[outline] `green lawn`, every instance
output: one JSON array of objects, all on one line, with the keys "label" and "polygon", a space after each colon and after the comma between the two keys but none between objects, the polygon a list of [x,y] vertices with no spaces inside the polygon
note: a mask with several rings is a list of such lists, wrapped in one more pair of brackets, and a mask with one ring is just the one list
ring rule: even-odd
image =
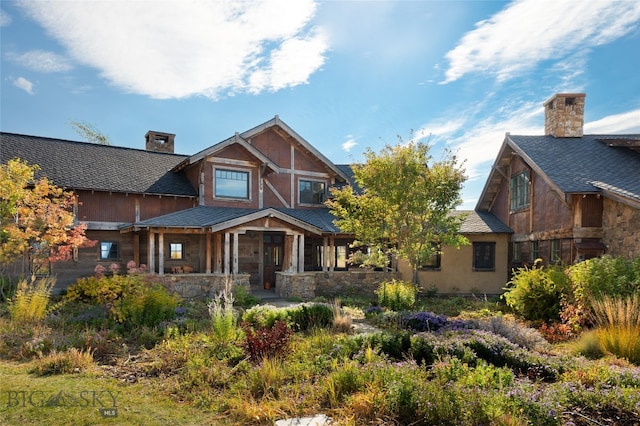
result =
[{"label": "green lawn", "polygon": [[1,360],[0,365],[0,423],[8,425],[40,425],[44,424],[93,425],[191,425],[224,424],[211,414],[180,402],[175,398],[162,392],[162,381],[144,378],[137,383],[129,383],[105,376],[98,366],[91,372],[40,377],[27,373],[34,362],[24,363]]}]

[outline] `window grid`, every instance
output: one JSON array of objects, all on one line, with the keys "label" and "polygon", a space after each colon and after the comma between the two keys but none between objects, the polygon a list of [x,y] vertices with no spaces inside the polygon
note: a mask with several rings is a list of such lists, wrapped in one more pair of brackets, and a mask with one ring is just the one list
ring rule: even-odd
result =
[{"label": "window grid", "polygon": [[184,244],[182,243],[170,243],[169,251],[170,255],[170,259],[175,260],[183,260],[184,258]]},{"label": "window grid", "polygon": [[491,271],[495,270],[495,242],[474,242],[473,244],[474,260],[473,269],[479,271]]},{"label": "window grid", "polygon": [[562,261],[561,252],[561,240],[557,239],[555,239],[550,241],[550,261],[553,263],[559,263]]},{"label": "window grid", "polygon": [[529,206],[530,190],[529,172],[527,170],[512,177],[510,183],[510,210],[512,211],[527,207]]},{"label": "window grid", "polygon": [[530,260],[531,262],[535,262],[535,260],[539,258],[539,242],[537,241],[531,241],[530,244]]},{"label": "window grid", "polygon": [[249,171],[244,171],[221,169],[215,169],[214,175],[215,197],[226,198],[249,199]]},{"label": "window grid", "polygon": [[120,258],[119,257],[118,243],[114,242],[100,242],[100,259],[105,260],[116,259]]},{"label": "window grid", "polygon": [[321,181],[299,180],[299,202],[302,204],[320,204],[324,203],[325,199],[326,191],[326,183]]}]

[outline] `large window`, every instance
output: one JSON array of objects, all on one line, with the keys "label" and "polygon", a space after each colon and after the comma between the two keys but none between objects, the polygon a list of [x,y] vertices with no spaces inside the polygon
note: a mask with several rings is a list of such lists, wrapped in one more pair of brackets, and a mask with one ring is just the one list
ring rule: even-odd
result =
[{"label": "large window", "polygon": [[474,258],[473,259],[473,269],[477,271],[495,271],[495,242],[474,242],[473,245]]},{"label": "large window", "polygon": [[118,243],[114,242],[106,242],[104,241],[100,243],[100,259],[105,260],[119,259],[119,252]]},{"label": "large window", "polygon": [[[347,269],[350,252],[348,245],[336,242],[333,259],[329,258],[330,261],[333,260],[333,265],[334,269],[339,270]],[[325,252],[323,244],[314,245],[314,259],[312,260],[313,264],[308,266],[314,270],[322,270],[325,266]],[[331,256],[331,251],[327,246],[328,255]],[[327,263],[326,267],[331,267],[331,265]]]},{"label": "large window", "polygon": [[299,202],[302,204],[322,204],[325,200],[325,195],[326,187],[325,182],[315,181],[300,180],[299,185],[300,192],[299,193]]},{"label": "large window", "polygon": [[529,206],[530,192],[530,187],[529,172],[525,171],[512,177],[510,184],[510,207],[511,211],[517,210]]},{"label": "large window", "polygon": [[185,257],[184,248],[184,244],[182,243],[170,243],[169,246],[170,259],[175,260],[183,260]]},{"label": "large window", "polygon": [[249,199],[249,172],[243,171],[219,169],[215,169],[215,197],[245,199]]}]

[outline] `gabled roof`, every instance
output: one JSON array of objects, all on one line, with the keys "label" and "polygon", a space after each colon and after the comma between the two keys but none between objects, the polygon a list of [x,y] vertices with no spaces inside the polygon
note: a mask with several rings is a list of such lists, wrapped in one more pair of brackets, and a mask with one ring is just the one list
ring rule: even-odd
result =
[{"label": "gabled roof", "polygon": [[121,231],[150,228],[168,228],[209,230],[213,232],[241,225],[260,218],[269,217],[274,217],[316,234],[329,233],[339,233],[338,229],[333,223],[333,217],[327,208],[315,209],[288,209],[274,208],[252,209],[221,207],[198,206],[192,208],[152,218],[123,226]]},{"label": "gabled roof", "polygon": [[184,174],[171,172],[174,167],[187,157],[180,155],[104,145],[0,132],[0,162],[4,163],[13,158],[19,158],[31,164],[38,164],[42,170],[36,176],[46,176],[56,185],[67,189],[88,190],[196,197],[197,193]]},{"label": "gabled roof", "polygon": [[298,143],[305,149],[325,164],[328,169],[346,181],[348,178],[341,169],[334,164],[294,130],[290,127],[276,115],[274,118],[266,122],[244,132],[239,135],[247,140],[275,126],[279,127],[291,136]]},{"label": "gabled roof", "polygon": [[[588,135],[572,138],[556,138],[552,136],[533,136],[511,135],[507,134],[477,205],[476,210],[488,210],[495,196],[497,184],[507,177],[501,169],[510,162],[512,154],[518,155],[541,176],[562,196],[573,193],[603,193],[621,197],[633,203],[640,203],[640,153],[626,147],[630,141],[640,141],[640,135]],[[616,140],[625,141],[621,147],[611,143]]]},{"label": "gabled roof", "polygon": [[176,167],[176,169],[180,169],[186,165],[195,163],[222,150],[230,145],[237,144],[244,148],[252,155],[274,172],[279,173],[279,167],[265,155],[237,133],[235,135],[227,139],[201,151],[184,160],[181,164]]}]

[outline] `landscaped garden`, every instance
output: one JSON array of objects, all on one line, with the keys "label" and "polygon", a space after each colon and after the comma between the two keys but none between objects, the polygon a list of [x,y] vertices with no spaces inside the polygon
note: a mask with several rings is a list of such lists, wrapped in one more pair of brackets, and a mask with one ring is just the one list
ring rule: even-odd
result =
[{"label": "landscaped garden", "polygon": [[567,268],[539,266],[517,270],[503,298],[469,297],[441,297],[417,293],[413,284],[402,282],[383,283],[370,299],[317,300],[280,307],[264,305],[229,280],[226,289],[208,302],[181,301],[132,265],[130,272],[98,271],[97,276],[79,280],[63,296],[50,297],[52,280],[23,281],[0,312],[0,423],[17,424],[269,424],[280,419],[324,415],[337,425],[387,424],[410,425],[640,425],[640,258],[633,261],[607,257],[589,260]]}]

